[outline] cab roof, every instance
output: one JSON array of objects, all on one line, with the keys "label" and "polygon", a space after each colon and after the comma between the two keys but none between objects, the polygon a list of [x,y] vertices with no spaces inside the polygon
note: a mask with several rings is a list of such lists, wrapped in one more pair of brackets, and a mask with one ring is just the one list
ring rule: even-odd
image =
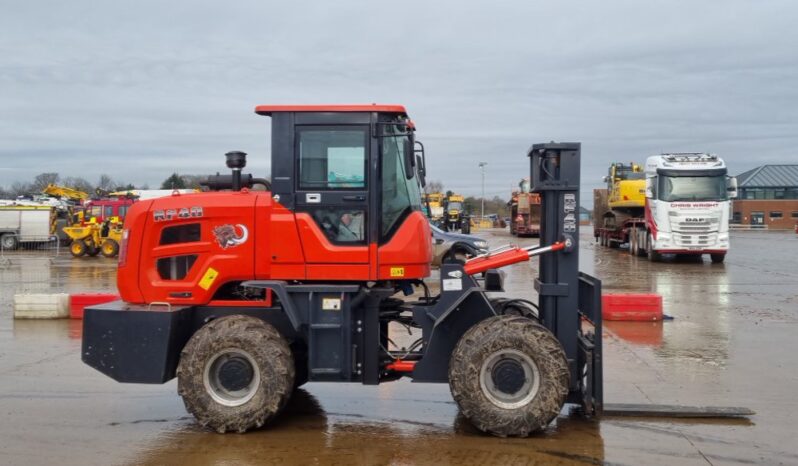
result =
[{"label": "cab roof", "polygon": [[280,112],[371,112],[407,114],[405,107],[403,105],[381,104],[347,104],[345,105],[338,104],[334,105],[258,105],[255,109],[256,113],[262,115],[269,115]]}]

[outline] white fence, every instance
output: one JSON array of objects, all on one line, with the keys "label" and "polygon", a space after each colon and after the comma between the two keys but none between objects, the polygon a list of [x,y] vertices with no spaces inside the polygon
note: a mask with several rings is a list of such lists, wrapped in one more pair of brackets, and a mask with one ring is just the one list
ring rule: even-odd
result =
[{"label": "white fence", "polygon": [[8,266],[15,262],[25,261],[36,258],[45,258],[51,261],[61,254],[60,240],[55,236],[47,237],[26,237],[11,233],[3,233],[0,237],[0,267]]}]

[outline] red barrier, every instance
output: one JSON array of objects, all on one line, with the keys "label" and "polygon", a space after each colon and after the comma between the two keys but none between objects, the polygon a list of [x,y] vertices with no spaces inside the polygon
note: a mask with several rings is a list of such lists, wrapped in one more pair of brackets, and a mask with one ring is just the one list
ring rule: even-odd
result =
[{"label": "red barrier", "polygon": [[602,296],[602,315],[604,320],[611,321],[660,321],[663,319],[662,296],[655,294],[606,294]]},{"label": "red barrier", "polygon": [[83,317],[84,308],[91,305],[100,304],[120,299],[120,296],[116,294],[102,293],[82,293],[78,294],[72,294],[70,297],[70,318],[75,319],[82,319]]}]

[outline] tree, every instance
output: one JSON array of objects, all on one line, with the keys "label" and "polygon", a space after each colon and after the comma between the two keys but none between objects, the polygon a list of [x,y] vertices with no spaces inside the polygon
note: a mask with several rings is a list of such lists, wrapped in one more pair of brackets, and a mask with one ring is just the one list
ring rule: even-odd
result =
[{"label": "tree", "polygon": [[31,184],[21,182],[17,181],[12,184],[10,188],[10,193],[13,198],[24,195],[29,194],[34,190]]},{"label": "tree", "polygon": [[431,193],[442,192],[443,188],[443,185],[441,181],[437,180],[431,180],[426,182],[425,191],[427,193]]},{"label": "tree", "polygon": [[185,189],[185,184],[182,178],[175,172],[166,179],[161,185],[161,189]]},{"label": "tree", "polygon": [[90,193],[94,192],[94,188],[91,183],[87,180],[81,177],[67,177],[63,180],[62,184],[67,187],[81,191],[86,193]]},{"label": "tree", "polygon": [[50,172],[46,172],[38,175],[34,178],[34,181],[31,187],[31,190],[39,193],[43,190],[50,184],[57,184],[60,178],[59,173]]},{"label": "tree", "polygon": [[111,177],[106,174],[101,174],[97,185],[97,189],[108,192],[109,191],[113,191],[115,184]]},{"label": "tree", "polygon": [[185,188],[192,189],[200,189],[200,182],[206,180],[208,176],[202,175],[181,175],[180,177],[184,184]]}]

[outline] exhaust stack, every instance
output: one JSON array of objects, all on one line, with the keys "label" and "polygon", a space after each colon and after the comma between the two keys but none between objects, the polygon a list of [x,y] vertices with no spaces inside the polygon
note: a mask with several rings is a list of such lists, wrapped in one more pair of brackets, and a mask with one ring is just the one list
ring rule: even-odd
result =
[{"label": "exhaust stack", "polygon": [[246,165],[246,153],[239,151],[232,151],[225,154],[227,167],[232,170],[232,180],[231,187],[232,191],[240,191],[242,187],[241,178],[241,171]]}]

